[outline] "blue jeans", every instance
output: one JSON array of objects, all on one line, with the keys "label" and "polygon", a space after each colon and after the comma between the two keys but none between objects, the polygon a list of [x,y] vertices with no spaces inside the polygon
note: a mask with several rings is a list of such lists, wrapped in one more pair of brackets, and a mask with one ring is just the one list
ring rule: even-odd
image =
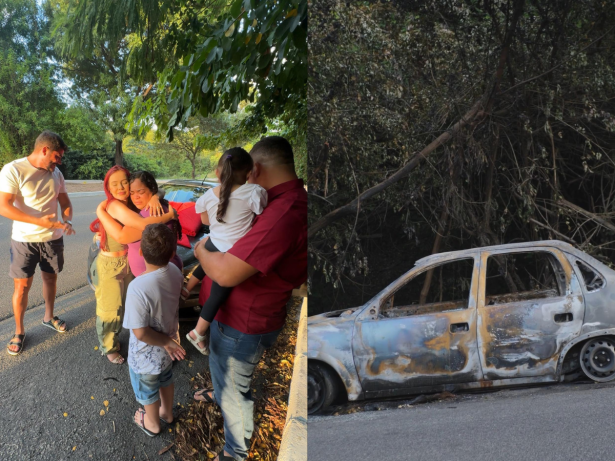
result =
[{"label": "blue jeans", "polygon": [[161,399],[160,398],[159,389],[170,386],[173,382],[172,364],[167,369],[163,370],[161,374],[156,375],[148,374],[139,374],[134,372],[132,368],[129,367],[129,373],[136,400],[143,405],[150,405]]},{"label": "blue jeans", "polygon": [[251,383],[254,370],[266,348],[270,347],[275,342],[280,330],[265,334],[252,335],[243,333],[226,325],[214,320],[210,328],[210,350],[209,363],[214,391],[214,396],[221,409],[224,421],[225,444],[224,449],[236,459],[241,460],[247,458],[254,425],[254,404],[251,394]]}]

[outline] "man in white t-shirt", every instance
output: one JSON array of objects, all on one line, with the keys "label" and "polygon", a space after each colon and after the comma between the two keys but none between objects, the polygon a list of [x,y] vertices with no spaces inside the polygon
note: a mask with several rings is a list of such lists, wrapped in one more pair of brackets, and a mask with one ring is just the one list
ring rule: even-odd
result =
[{"label": "man in white t-shirt", "polygon": [[[71,221],[73,212],[71,203],[65,188],[64,177],[56,166],[61,165],[63,156],[67,146],[59,135],[50,131],[44,131],[37,137],[33,152],[27,157],[18,159],[5,165],[0,172],[0,215],[13,220],[11,248],[11,261],[9,274],[14,280],[13,309],[16,325],[16,332],[6,348],[10,355],[18,355],[23,349],[25,337],[24,317],[28,301],[28,296],[37,264],[41,269],[45,306],[44,325],[62,333],[67,331],[67,324],[53,314],[56,291],[57,274],[63,269],[63,234],[70,235],[74,234]],[[56,218],[58,202],[61,208],[61,221]]]}]

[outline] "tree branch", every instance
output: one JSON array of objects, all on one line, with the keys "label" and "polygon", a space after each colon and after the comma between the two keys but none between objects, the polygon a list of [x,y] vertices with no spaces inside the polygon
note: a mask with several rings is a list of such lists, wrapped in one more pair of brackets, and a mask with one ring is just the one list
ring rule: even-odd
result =
[{"label": "tree branch", "polygon": [[559,199],[557,203],[559,205],[565,207],[578,213],[586,217],[600,225],[605,228],[615,233],[615,225],[593,213],[590,212],[582,208],[563,199]]},{"label": "tree branch", "polygon": [[365,191],[349,203],[332,211],[319,219],[308,228],[308,238],[312,237],[319,231],[345,216],[356,213],[360,206],[361,202],[374,196],[408,176],[425,158],[440,146],[446,143],[466,126],[479,122],[492,105],[500,83],[506,61],[506,57],[511,44],[518,19],[521,15],[525,0],[516,0],[513,13],[509,27],[506,33],[498,65],[493,77],[492,83],[484,94],[454,125],[439,136],[390,177],[373,187]]}]

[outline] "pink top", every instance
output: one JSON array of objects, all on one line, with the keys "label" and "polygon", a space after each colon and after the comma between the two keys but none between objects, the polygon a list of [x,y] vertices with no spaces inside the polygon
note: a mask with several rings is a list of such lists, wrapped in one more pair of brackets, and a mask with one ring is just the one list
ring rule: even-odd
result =
[{"label": "pink top", "polygon": [[[139,255],[140,241],[141,240],[128,244],[128,260],[131,272],[136,277],[138,276],[146,270],[144,258]],[[174,264],[182,271],[183,269],[183,264],[181,259],[176,253],[170,261],[170,262]],[[142,217],[146,218],[150,216],[149,210],[143,210],[139,213]],[[168,206],[162,205],[165,213],[168,212]],[[171,222],[166,225],[172,228]]]}]

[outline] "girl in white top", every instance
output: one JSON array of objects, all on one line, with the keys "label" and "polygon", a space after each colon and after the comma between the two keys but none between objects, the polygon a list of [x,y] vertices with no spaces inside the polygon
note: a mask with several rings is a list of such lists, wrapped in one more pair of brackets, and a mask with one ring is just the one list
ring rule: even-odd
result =
[{"label": "girl in white top", "polygon": [[[253,166],[252,158],[244,149],[237,147],[225,151],[219,160],[216,173],[221,185],[209,190],[196,201],[195,211],[201,214],[201,219],[203,223],[209,226],[210,234],[205,246],[208,251],[228,252],[234,244],[250,230],[255,215],[260,215],[267,204],[267,191],[259,185],[246,183]],[[223,288],[213,281],[210,295],[202,309],[197,327],[185,336],[202,354],[207,355],[209,351],[208,345],[204,341],[204,335],[215,316],[219,308],[226,300],[233,288]],[[191,288],[205,275],[201,268],[197,268],[182,295],[187,296]]]}]

